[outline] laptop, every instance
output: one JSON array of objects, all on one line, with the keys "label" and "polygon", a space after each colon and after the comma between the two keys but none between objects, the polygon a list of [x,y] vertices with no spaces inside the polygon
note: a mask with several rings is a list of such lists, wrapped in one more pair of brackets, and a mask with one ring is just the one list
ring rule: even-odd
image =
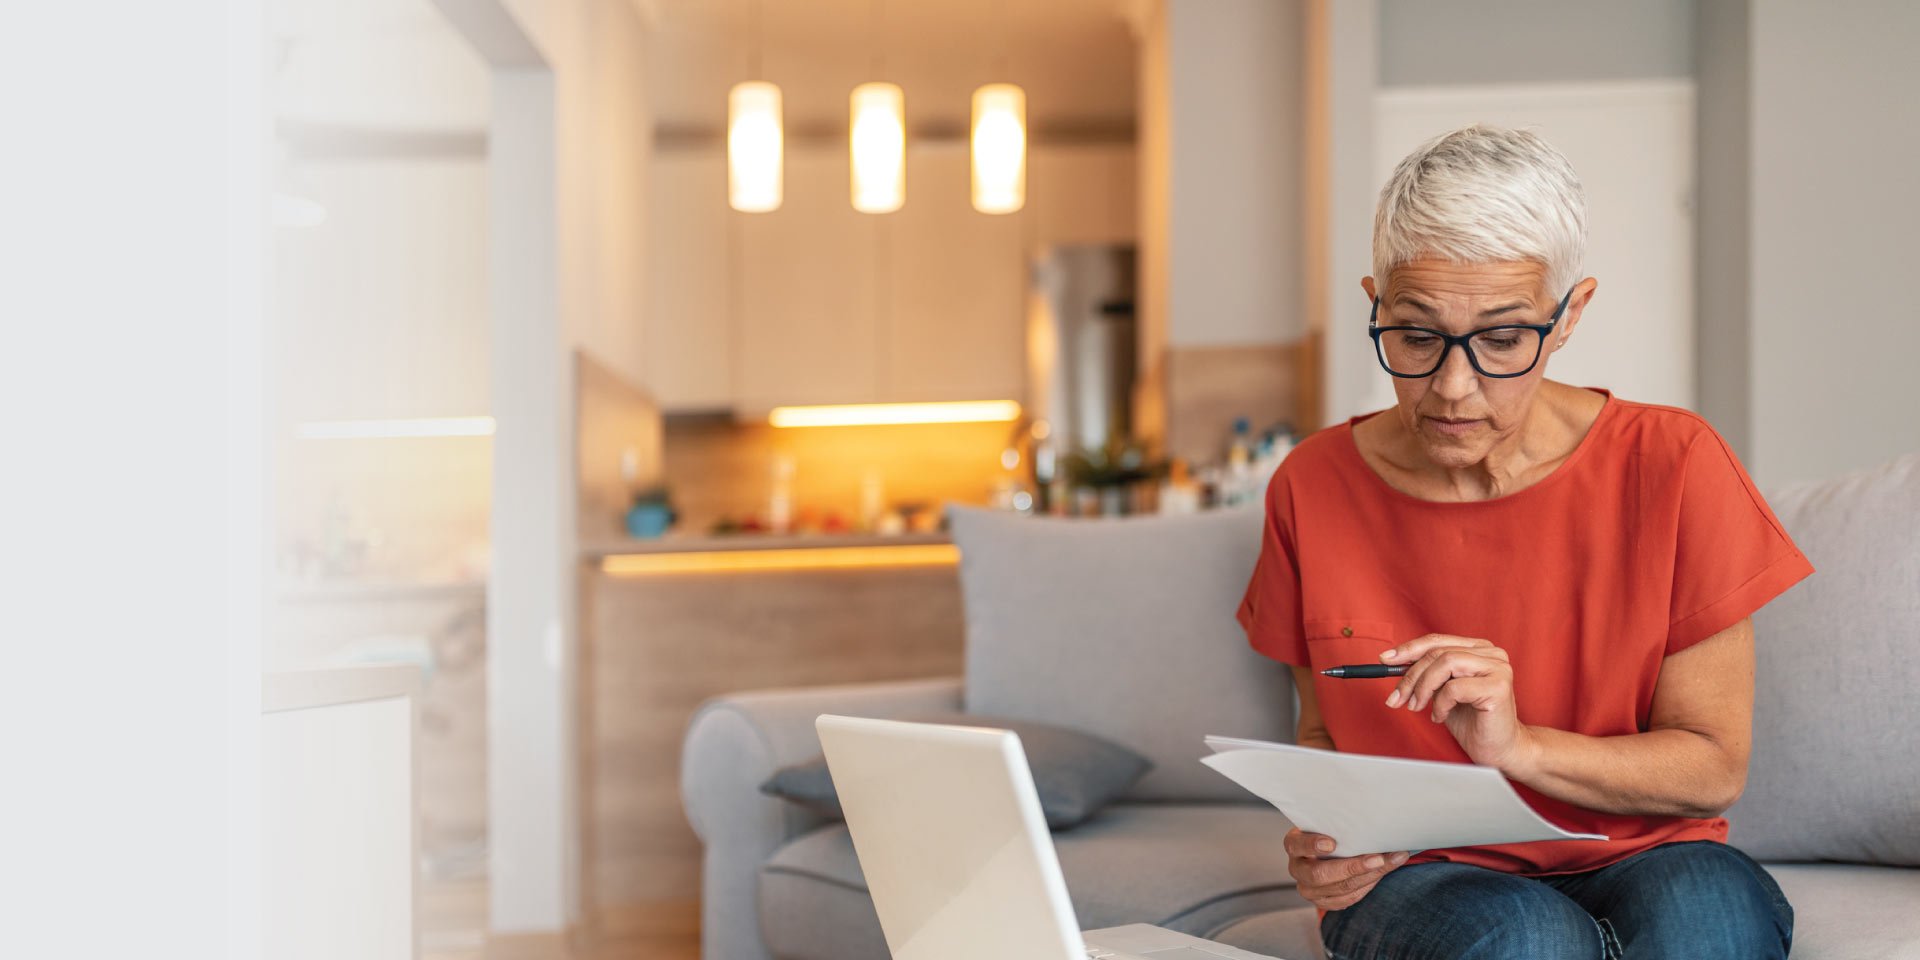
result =
[{"label": "laptop", "polygon": [[861,867],[893,960],[1272,960],[1264,956],[1146,924],[1136,924],[1084,932],[1079,929],[1020,741],[1006,730],[820,715],[816,727]]}]

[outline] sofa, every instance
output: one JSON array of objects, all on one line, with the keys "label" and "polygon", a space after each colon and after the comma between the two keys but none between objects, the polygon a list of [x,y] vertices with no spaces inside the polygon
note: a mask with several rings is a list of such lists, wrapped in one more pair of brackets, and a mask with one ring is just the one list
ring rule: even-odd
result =
[{"label": "sofa", "polygon": [[[965,677],[748,692],[710,700],[691,719],[683,747],[681,789],[687,818],[703,843],[702,946],[706,960],[884,960],[888,953],[845,826],[760,792],[774,770],[818,756],[813,720],[822,713],[902,718],[957,710],[1070,726],[1125,744],[1154,761],[1152,771],[1090,820],[1053,836],[1078,919],[1084,929],[1144,921],[1288,960],[1322,956],[1313,909],[1293,889],[1280,839],[1290,826],[1280,814],[1197,762],[1205,733],[1289,740],[1295,712],[1289,671],[1250,652],[1232,615],[1257,553],[1262,516],[1256,508],[1185,516],[1093,521],[1039,520],[967,509],[952,513],[967,620]],[[1729,815],[1732,842],[1766,864],[1796,908],[1795,958],[1920,958],[1920,663],[1920,453],[1865,472],[1773,492],[1768,501],[1818,571],[1758,614],[1754,747],[1747,790]]]}]

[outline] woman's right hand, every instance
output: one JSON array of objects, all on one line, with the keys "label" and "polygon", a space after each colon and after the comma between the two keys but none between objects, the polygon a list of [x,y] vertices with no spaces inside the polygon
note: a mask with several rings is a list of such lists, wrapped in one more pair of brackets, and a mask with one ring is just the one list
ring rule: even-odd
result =
[{"label": "woman's right hand", "polygon": [[1284,845],[1289,855],[1289,870],[1301,895],[1323,910],[1337,911],[1357,903],[1388,873],[1405,863],[1409,855],[1405,852],[1369,855],[1361,857],[1326,857],[1336,846],[1332,838],[1294,828],[1285,836]]}]

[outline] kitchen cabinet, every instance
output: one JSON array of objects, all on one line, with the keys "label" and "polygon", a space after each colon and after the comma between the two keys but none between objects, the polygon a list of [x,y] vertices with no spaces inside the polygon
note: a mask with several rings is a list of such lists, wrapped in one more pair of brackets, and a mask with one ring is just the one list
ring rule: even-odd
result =
[{"label": "kitchen cabinet", "polygon": [[664,411],[723,410],[733,405],[732,357],[734,320],[728,271],[730,209],[727,202],[727,175],[724,154],[657,151],[649,167],[648,225],[645,304],[642,350],[647,387]]},{"label": "kitchen cabinet", "polygon": [[964,141],[919,146],[908,153],[908,202],[899,212],[878,219],[886,237],[881,352],[876,400],[894,402],[957,400],[1024,399],[1024,296],[1027,274],[1022,239],[1022,215],[984,215],[971,207],[969,150]]},{"label": "kitchen cabinet", "polygon": [[1131,242],[1135,235],[1135,175],[1131,145],[1103,144],[1045,147],[1030,153],[1027,208],[1012,215],[983,215],[971,207],[968,145],[955,141],[909,143],[906,205],[891,215],[860,214],[848,203],[848,157],[842,143],[792,144],[786,152],[783,207],[769,214],[737,214],[726,205],[726,160],[723,150],[662,150],[652,158],[645,345],[648,386],[666,412],[727,409],[752,418],[777,405],[1024,398],[1026,294],[1030,260],[1051,245]]},{"label": "kitchen cabinet", "polygon": [[[743,414],[754,415],[778,405],[872,402],[877,397],[877,263],[887,252],[880,247],[879,217],[854,211],[849,201],[849,160],[845,148],[811,147],[786,151],[784,199],[781,209],[763,214],[732,214],[740,240],[736,287],[742,302],[734,407]],[[909,203],[914,183],[908,175]]]},{"label": "kitchen cabinet", "polygon": [[1037,149],[1029,153],[1028,204],[1023,214],[1032,218],[1033,254],[1045,247],[1057,245],[1135,243],[1137,238],[1137,182],[1134,150],[1129,144],[1085,144]]}]

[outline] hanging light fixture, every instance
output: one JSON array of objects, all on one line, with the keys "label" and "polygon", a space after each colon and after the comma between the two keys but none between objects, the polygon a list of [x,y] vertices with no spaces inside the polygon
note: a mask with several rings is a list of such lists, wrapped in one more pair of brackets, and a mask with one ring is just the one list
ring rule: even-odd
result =
[{"label": "hanging light fixture", "polygon": [[734,85],[729,94],[728,145],[729,201],[732,208],[744,212],[769,212],[779,209],[783,199],[783,131],[781,91],[777,85],[758,79],[761,71],[760,37],[761,19],[759,0],[754,0],[750,14],[752,34],[749,73],[754,79]]},{"label": "hanging light fixture", "polygon": [[1026,171],[1026,118],[1024,90],[1009,83],[991,83],[978,88],[972,98],[971,159],[973,207],[982,213],[1001,214],[1016,212],[1024,206]]},{"label": "hanging light fixture", "polygon": [[[850,96],[849,146],[850,150],[851,202],[856,210],[867,213],[890,213],[904,206],[905,151],[904,94],[897,84],[875,81],[855,86]],[[870,10],[871,75],[884,76],[882,0],[873,0]]]},{"label": "hanging light fixture", "polygon": [[851,197],[854,208],[864,213],[888,213],[900,209],[904,203],[904,95],[899,85],[883,82],[869,82],[855,87],[850,98]]},{"label": "hanging light fixture", "polygon": [[[971,199],[976,211],[989,214],[1005,214],[1019,211],[1024,206],[1027,156],[1026,96],[1022,88],[1009,82],[993,82],[977,88],[972,97],[971,150]],[[1009,46],[1008,41],[1009,20],[1001,0],[993,0],[992,19],[998,33],[992,73],[1002,78],[1008,75]]]},{"label": "hanging light fixture", "polygon": [[780,89],[775,85],[761,80],[736,84],[729,93],[728,155],[729,163],[729,201],[733,209],[745,212],[769,212],[779,209],[783,198],[783,138]]}]

